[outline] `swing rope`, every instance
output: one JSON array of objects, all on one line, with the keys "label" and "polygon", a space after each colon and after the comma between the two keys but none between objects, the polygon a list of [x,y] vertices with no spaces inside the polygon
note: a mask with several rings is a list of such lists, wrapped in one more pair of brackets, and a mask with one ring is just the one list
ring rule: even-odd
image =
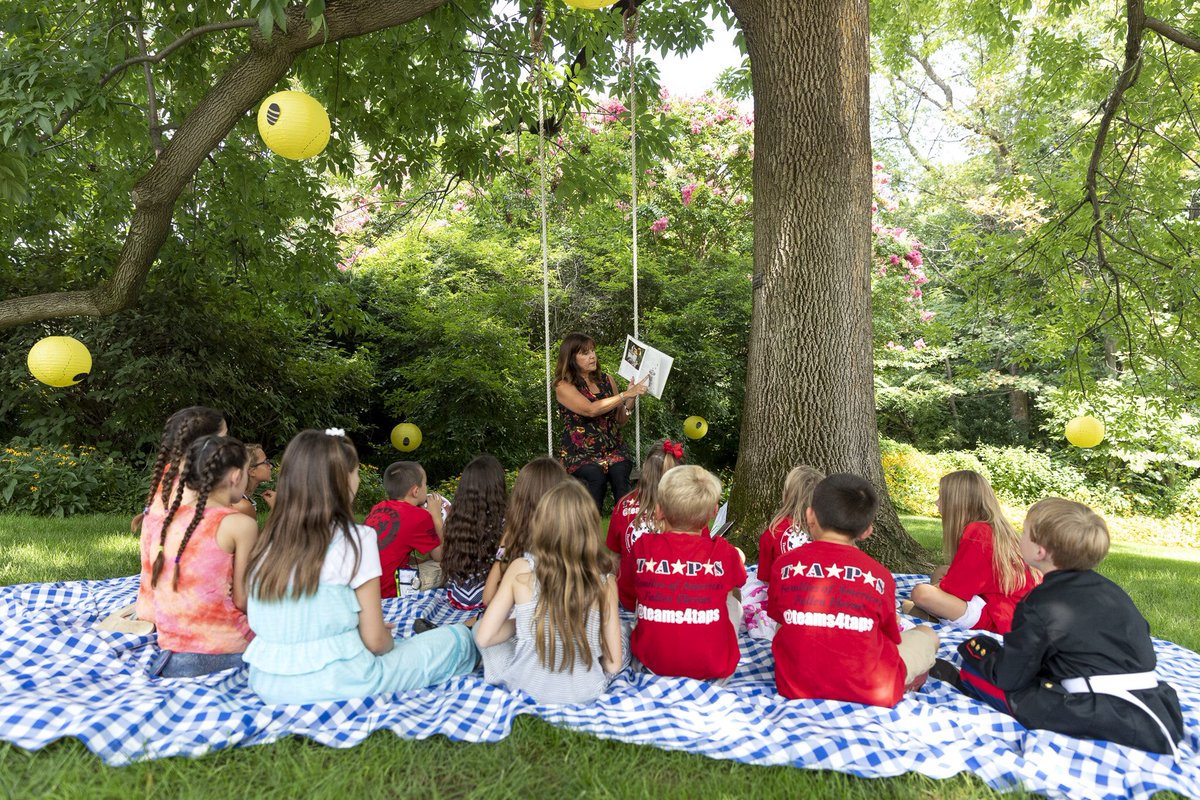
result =
[{"label": "swing rope", "polygon": [[549,283],[548,222],[546,188],[544,88],[544,75],[543,42],[545,27],[545,18],[542,0],[536,0],[531,23],[531,39],[535,58],[534,65],[537,83],[538,109],[537,133],[540,180],[541,246],[543,290],[543,307],[544,355],[546,390],[546,411],[547,455],[553,457],[553,418],[550,340]]},{"label": "swing rope", "polygon": [[[638,8],[636,2],[630,2],[624,14],[624,59],[628,65],[629,77],[630,149],[631,181],[631,244],[632,266],[633,334],[635,339],[640,339],[639,319],[638,236],[638,176],[636,146],[636,92],[635,51]],[[635,466],[641,463],[642,456],[641,441],[640,395],[635,400]]]}]

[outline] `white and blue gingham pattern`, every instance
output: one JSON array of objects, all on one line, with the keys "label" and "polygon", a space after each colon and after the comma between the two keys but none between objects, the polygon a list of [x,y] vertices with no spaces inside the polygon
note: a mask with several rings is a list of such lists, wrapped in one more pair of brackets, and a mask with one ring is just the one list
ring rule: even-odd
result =
[{"label": "white and blue gingham pattern", "polygon": [[[830,701],[787,701],[775,694],[769,642],[741,637],[742,659],[735,674],[725,685],[623,672],[597,702],[583,706],[538,706],[527,696],[484,684],[479,673],[415,692],[311,705],[265,705],[249,690],[244,669],[191,679],[150,678],[144,669],[156,651],[152,638],[98,631],[93,625],[109,611],[134,601],[137,577],[0,588],[0,739],[34,751],[62,737],[76,737],[109,765],[176,755],[198,756],[211,751],[271,742],[295,734],[334,747],[352,747],[380,728],[410,739],[440,735],[477,743],[505,738],[517,714],[534,714],[549,722],[606,738],[752,763],[835,770],[865,777],[886,777],[914,771],[938,779],[970,771],[995,788],[1015,787],[1063,798],[1145,798],[1162,789],[1200,797],[1200,655],[1168,642],[1156,641],[1160,674],[1174,685],[1182,701],[1187,731],[1179,761],[1119,746],[1023,728],[1013,720],[935,680],[891,710]],[[407,636],[417,615],[445,623],[466,616],[444,605],[443,592],[426,592],[385,603],[385,615]],[[967,636],[943,627],[941,656],[957,658],[953,647]],[[898,589],[903,597],[919,577],[897,576]]]}]

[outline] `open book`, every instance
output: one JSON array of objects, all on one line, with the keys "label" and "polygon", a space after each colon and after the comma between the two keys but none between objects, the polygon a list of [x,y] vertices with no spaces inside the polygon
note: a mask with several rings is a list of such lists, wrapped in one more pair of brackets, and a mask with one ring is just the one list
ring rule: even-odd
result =
[{"label": "open book", "polygon": [[618,372],[620,376],[631,382],[639,382],[648,377],[647,392],[655,397],[660,399],[673,363],[673,358],[636,339],[631,336],[627,336],[626,346]]},{"label": "open book", "polygon": [[734,520],[728,518],[728,503],[724,503],[719,509],[710,529],[710,537],[715,538],[722,537],[729,531],[733,524]]}]

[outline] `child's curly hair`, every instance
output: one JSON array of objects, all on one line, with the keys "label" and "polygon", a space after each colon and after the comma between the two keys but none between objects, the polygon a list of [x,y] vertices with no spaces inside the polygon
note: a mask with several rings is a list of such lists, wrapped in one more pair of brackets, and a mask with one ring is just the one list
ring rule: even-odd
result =
[{"label": "child's curly hair", "polygon": [[486,454],[474,458],[464,469],[446,522],[443,540],[444,552],[442,563],[445,583],[462,583],[481,580],[486,573],[498,546],[503,528],[507,503],[505,474],[501,463],[493,456]]}]

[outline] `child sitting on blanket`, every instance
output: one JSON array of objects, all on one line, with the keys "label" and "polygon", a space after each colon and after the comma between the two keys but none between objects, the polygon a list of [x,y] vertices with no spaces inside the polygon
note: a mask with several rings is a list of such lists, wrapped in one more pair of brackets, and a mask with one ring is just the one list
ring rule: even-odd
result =
[{"label": "child sitting on blanket", "polygon": [[146,516],[143,531],[154,540],[157,553],[151,566],[149,586],[152,590],[160,654],[151,664],[150,673],[167,677],[189,677],[242,666],[241,656],[251,636],[246,619],[245,568],[258,533],[257,521],[237,512],[233,504],[245,491],[248,461],[244,444],[232,438],[213,435],[198,438],[188,450],[181,478],[182,494],[177,496],[163,517],[154,512]]},{"label": "child sitting on blanket", "polygon": [[[152,470],[151,488],[146,499],[144,511],[131,521],[131,530],[140,533],[141,578],[136,603],[136,619],[152,624],[155,617],[154,603],[150,577],[158,546],[158,533],[163,529],[163,517],[171,503],[182,496],[183,486],[179,478],[186,467],[186,452],[193,442],[205,435],[227,435],[228,429],[223,413],[210,408],[195,406],[182,409],[174,413],[165,424],[158,455]],[[113,612],[117,616],[128,616],[128,608]],[[147,517],[155,517],[148,531],[145,524]]]},{"label": "child sitting on blanket", "polygon": [[875,489],[862,477],[843,473],[828,476],[814,488],[811,506],[806,513],[807,528],[813,541],[776,559],[770,584],[768,612],[780,626],[773,640],[777,692],[785,697],[837,700],[893,708],[906,692],[920,687],[934,662],[939,637],[926,625],[901,633],[897,621],[894,580],[888,569],[854,546],[871,534],[879,502]]},{"label": "child sitting on blanket", "polygon": [[[398,597],[397,570],[409,569],[409,557],[414,550],[428,555],[432,561],[440,562],[443,554],[442,539],[441,498],[428,492],[426,472],[419,463],[412,461],[399,461],[388,466],[383,475],[383,484],[389,499],[380,502],[371,509],[363,523],[376,531],[382,573],[380,584],[381,598]],[[428,509],[432,503],[434,513]]]},{"label": "child sitting on blanket", "polygon": [[[257,521],[258,507],[254,497],[256,491],[260,485],[271,480],[272,476],[273,463],[267,456],[265,450],[261,444],[254,443],[246,445],[249,461],[247,486],[243,496],[233,505],[238,511],[252,517]],[[273,490],[268,489],[263,491],[261,495],[268,509],[272,508],[274,504],[275,494]]]},{"label": "child sitting on blanket", "polygon": [[706,524],[716,513],[721,492],[720,480],[698,466],[681,466],[667,471],[659,483],[656,515],[664,532],[640,537],[633,545],[634,587],[637,602],[635,626],[631,638],[631,651],[646,669],[656,674],[708,680],[727,679],[734,671],[740,658],[736,629],[741,613],[736,593],[748,577],[740,552],[724,539],[705,535]]},{"label": "child sitting on blanket", "polygon": [[473,632],[483,660],[485,682],[525,691],[539,703],[590,703],[606,690],[611,675],[622,668],[623,652],[612,553],[607,550],[598,530],[600,521],[593,498],[580,482],[565,479],[544,495],[534,514],[529,551],[509,565],[497,591]]},{"label": "child sitting on blanket", "polygon": [[543,456],[530,461],[519,472],[508,502],[504,522],[504,530],[484,587],[483,599],[485,604],[490,604],[498,589],[504,575],[511,564],[522,559],[531,548],[532,534],[532,521],[539,503],[548,491],[570,477],[558,460]]},{"label": "child sitting on blanket", "polygon": [[505,475],[502,465],[494,456],[483,454],[470,461],[463,470],[450,513],[445,524],[443,567],[449,604],[458,610],[479,611],[484,608],[483,592],[487,576],[502,534],[507,504]]},{"label": "child sitting on blanket", "polygon": [[911,601],[902,609],[907,613],[927,612],[919,615],[935,621],[939,619],[959,629],[982,629],[1004,634],[1010,630],[1015,606],[1036,584],[1036,577],[1021,559],[1018,533],[1004,516],[997,499],[986,478],[974,471],[964,470],[946,474],[940,481],[937,505],[942,517],[944,551],[950,565],[945,573],[937,582],[919,584],[912,589]]},{"label": "child sitting on blanket", "polygon": [[245,652],[250,687],[267,703],[299,704],[355,698],[425,687],[473,671],[478,655],[469,628],[460,624],[444,626],[398,642],[392,638],[392,626],[384,622],[380,593],[381,566],[375,530],[353,523],[352,501],[360,483],[357,451],[342,430],[305,430],[292,439],[284,453],[277,485],[277,501],[252,555],[249,570],[248,620],[256,636]]},{"label": "child sitting on blanket", "polygon": [[772,640],[778,627],[767,613],[767,598],[773,566],[777,558],[810,541],[805,519],[814,487],[826,476],[814,467],[802,465],[792,469],[785,478],[780,507],[760,538],[756,573],[757,581],[747,589],[743,605],[743,612],[749,635],[753,638]]},{"label": "child sitting on blanket", "polygon": [[633,543],[646,533],[657,532],[657,523],[654,519],[659,481],[666,472],[683,463],[683,449],[681,444],[666,440],[653,446],[642,467],[637,487],[618,501],[610,517],[607,536],[607,547],[619,556],[619,562],[617,582],[620,602],[623,607],[631,611],[635,609],[634,575],[635,569],[631,554]]},{"label": "child sitting on blanket", "polygon": [[1015,717],[1026,728],[1051,730],[1082,738],[1097,738],[1157,753],[1174,753],[1184,731],[1179,700],[1173,688],[1155,675],[1156,657],[1148,625],[1128,595],[1113,582],[1093,571],[1108,552],[1109,538],[1105,520],[1082,503],[1052,497],[1034,504],[1026,518],[1019,546],[1024,560],[1046,576],[1017,607],[1011,630],[1002,644],[986,635],[975,636],[958,647],[964,661],[961,675],[947,662],[939,660],[931,675],[954,683],[961,691]]}]

